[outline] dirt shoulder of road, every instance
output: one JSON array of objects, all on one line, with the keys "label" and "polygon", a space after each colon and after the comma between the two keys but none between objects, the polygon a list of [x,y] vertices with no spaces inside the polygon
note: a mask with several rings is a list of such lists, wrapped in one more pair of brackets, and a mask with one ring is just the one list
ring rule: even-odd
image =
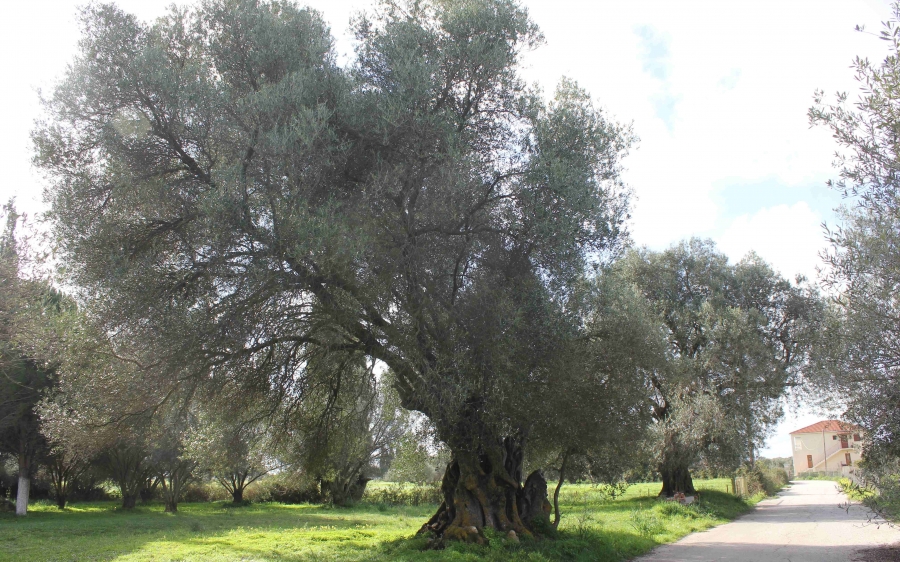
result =
[{"label": "dirt shoulder of road", "polygon": [[852,562],[900,562],[900,542],[893,544],[859,550],[854,555]]}]

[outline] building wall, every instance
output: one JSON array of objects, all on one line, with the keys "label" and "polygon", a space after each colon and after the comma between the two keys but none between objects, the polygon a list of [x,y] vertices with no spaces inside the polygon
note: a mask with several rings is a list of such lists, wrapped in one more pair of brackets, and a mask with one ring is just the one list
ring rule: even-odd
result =
[{"label": "building wall", "polygon": [[[813,433],[791,434],[791,445],[793,453],[794,473],[798,474],[808,471],[840,471],[842,466],[846,465],[846,453],[850,454],[851,463],[855,466],[860,459],[861,441],[854,441],[852,432],[848,436],[848,448],[842,448],[839,436],[842,432],[830,432],[826,431],[823,438],[823,433]],[[812,455],[813,469],[808,468],[808,455]],[[827,458],[827,463],[822,461]]]}]

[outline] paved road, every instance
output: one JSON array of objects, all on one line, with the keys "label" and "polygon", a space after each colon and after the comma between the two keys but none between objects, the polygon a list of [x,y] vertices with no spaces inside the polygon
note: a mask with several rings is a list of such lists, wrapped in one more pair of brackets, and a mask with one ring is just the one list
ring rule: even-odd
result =
[{"label": "paved road", "polygon": [[702,532],[692,534],[675,543],[659,547],[646,556],[636,559],[636,562],[704,562],[717,561],[744,562],[848,562],[855,551],[864,547],[900,541],[900,531],[886,526],[864,525],[866,518],[865,509],[853,505],[848,513],[837,505],[847,501],[846,496],[838,491],[834,482],[824,481],[796,481],[776,498],[760,502],[753,511],[733,522]]}]

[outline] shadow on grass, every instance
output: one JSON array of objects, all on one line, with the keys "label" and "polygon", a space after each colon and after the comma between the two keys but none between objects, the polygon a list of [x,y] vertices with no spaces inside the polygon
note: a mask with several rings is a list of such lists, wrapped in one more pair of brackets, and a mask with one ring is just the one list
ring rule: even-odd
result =
[{"label": "shadow on grass", "polygon": [[[634,557],[690,532],[725,522],[750,508],[746,503],[726,493],[706,491],[700,506],[687,508],[641,496],[604,502],[584,495],[584,502],[566,502],[559,538],[512,542],[501,536],[491,536],[488,546],[453,544],[443,551],[428,550],[427,538],[414,536],[416,531],[437,506],[397,507],[386,509],[382,506],[361,504],[349,509],[309,505],[253,504],[236,510],[216,504],[183,504],[177,514],[163,514],[161,505],[142,506],[130,512],[117,511],[114,504],[76,504],[66,511],[47,508],[20,520],[0,516],[0,560],[42,560],[75,559],[172,560],[245,559],[283,561],[341,560],[354,561],[519,561],[581,560],[616,561]],[[662,525],[641,530],[632,520],[635,513],[658,519]]]},{"label": "shadow on grass", "polygon": [[189,540],[197,549],[199,559],[204,556],[199,552],[205,550],[229,553],[229,558],[300,562],[328,560],[365,561],[369,562],[458,561],[504,562],[526,560],[535,562],[564,561],[582,562],[593,561],[621,561],[649,551],[660,543],[631,533],[620,533],[595,529],[585,532],[560,532],[556,539],[524,539],[517,544],[497,536],[491,539],[488,545],[456,543],[439,550],[430,549],[426,538],[414,534],[373,543],[351,532],[319,539],[320,544],[299,544],[294,552],[274,551],[263,545],[255,545],[244,542],[235,544],[221,537],[197,537]]}]

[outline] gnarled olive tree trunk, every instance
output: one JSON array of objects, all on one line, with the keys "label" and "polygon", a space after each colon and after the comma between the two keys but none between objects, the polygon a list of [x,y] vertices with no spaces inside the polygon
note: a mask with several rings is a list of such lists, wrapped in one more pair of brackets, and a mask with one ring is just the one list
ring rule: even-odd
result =
[{"label": "gnarled olive tree trunk", "polygon": [[459,540],[484,543],[483,529],[489,528],[505,533],[513,530],[520,535],[535,535],[548,528],[551,508],[547,495],[547,483],[540,471],[535,471],[522,483],[522,447],[507,437],[489,449],[483,446],[481,452],[456,451],[445,473],[442,484],[443,501],[438,510],[419,532],[436,534],[439,545],[448,540]]},{"label": "gnarled olive tree trunk", "polygon": [[351,505],[357,502],[361,501],[368,483],[371,479],[357,472],[348,478],[336,478],[330,481],[321,480],[320,485],[321,493],[329,499],[334,505],[341,506]]},{"label": "gnarled olive tree trunk", "polygon": [[692,495],[696,493],[688,466],[682,463],[671,462],[662,464],[659,469],[662,478],[663,486],[658,496],[672,497],[677,493],[683,493],[686,495]]}]

